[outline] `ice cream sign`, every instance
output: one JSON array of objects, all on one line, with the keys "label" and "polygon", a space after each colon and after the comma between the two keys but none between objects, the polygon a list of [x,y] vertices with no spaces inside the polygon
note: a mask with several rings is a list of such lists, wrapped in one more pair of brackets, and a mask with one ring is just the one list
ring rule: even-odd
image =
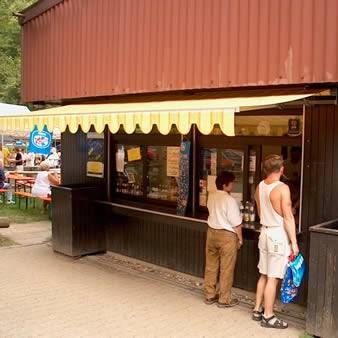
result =
[{"label": "ice cream sign", "polygon": [[44,149],[50,146],[51,141],[51,137],[49,133],[43,131],[41,132],[40,132],[36,130],[34,131],[33,132],[32,141],[33,145],[40,149]]},{"label": "ice cream sign", "polygon": [[45,128],[41,131],[40,131],[36,128],[31,132],[30,137],[29,148],[29,152],[48,155],[50,152],[52,140],[52,134],[48,131],[46,127],[43,127]]}]

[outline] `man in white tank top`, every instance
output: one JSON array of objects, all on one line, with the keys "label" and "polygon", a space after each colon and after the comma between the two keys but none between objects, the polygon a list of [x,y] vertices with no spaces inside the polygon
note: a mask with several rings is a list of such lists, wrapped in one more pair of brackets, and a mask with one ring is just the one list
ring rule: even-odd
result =
[{"label": "man in white tank top", "polygon": [[266,178],[261,182],[257,188],[255,197],[262,227],[258,245],[259,249],[259,261],[258,268],[260,273],[260,277],[257,285],[256,302],[252,318],[257,321],[261,321],[262,327],[284,329],[288,327],[288,324],[274,315],[273,308],[276,297],[276,293],[279,279],[283,279],[286,270],[290,254],[298,255],[299,251],[296,236],[296,230],[294,217],[292,211],[292,206],[289,186],[280,181],[284,168],[282,156],[277,155],[269,155],[264,159],[263,168]]}]

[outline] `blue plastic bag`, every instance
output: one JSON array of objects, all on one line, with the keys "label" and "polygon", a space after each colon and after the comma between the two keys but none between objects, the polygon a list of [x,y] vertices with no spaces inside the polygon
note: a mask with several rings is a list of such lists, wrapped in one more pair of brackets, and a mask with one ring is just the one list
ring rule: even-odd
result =
[{"label": "blue plastic bag", "polygon": [[281,287],[280,294],[280,299],[282,303],[286,304],[292,302],[298,293],[298,289],[300,286],[304,275],[305,269],[305,262],[303,256],[299,254],[294,260],[289,262]]}]

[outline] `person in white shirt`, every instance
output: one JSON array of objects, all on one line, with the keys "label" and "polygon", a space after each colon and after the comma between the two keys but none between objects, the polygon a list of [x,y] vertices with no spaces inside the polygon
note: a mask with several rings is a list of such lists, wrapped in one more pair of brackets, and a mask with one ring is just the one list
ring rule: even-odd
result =
[{"label": "person in white shirt", "polygon": [[35,153],[31,152],[30,152],[26,154],[26,166],[29,167],[34,167],[35,165]]},{"label": "person in white shirt", "polygon": [[[218,307],[224,308],[234,306],[238,304],[238,299],[231,299],[231,290],[233,282],[238,249],[242,246],[243,242],[241,225],[242,219],[239,207],[236,201],[230,194],[233,188],[233,183],[236,177],[230,172],[223,171],[216,179],[216,183],[217,191],[209,193],[207,205],[209,211],[206,250],[206,262],[204,283],[205,287],[205,303],[209,305],[217,302]],[[216,292],[216,287],[219,276],[219,297]]]},{"label": "person in white shirt", "polygon": [[[279,181],[284,171],[284,162],[282,157],[278,155],[269,155],[264,159],[263,166],[263,170],[266,177],[257,187],[255,197],[260,218],[260,222],[262,226],[258,244],[259,252],[259,261],[258,268],[260,273],[260,277],[257,286],[255,307],[253,311],[252,320],[261,321],[261,326],[268,328],[284,329],[288,327],[288,324],[274,315],[273,308],[276,296],[276,292],[279,280],[283,278],[286,271],[290,254],[297,256],[299,252],[296,235],[295,220],[292,211],[292,206],[289,186]],[[264,301],[264,310],[263,307],[263,299]]]},{"label": "person in white shirt", "polygon": [[59,164],[59,156],[56,150],[57,149],[53,147],[51,150],[51,154],[48,156],[47,161],[48,161],[51,168],[54,168],[58,166]]},{"label": "person in white shirt", "polygon": [[42,161],[44,162],[41,162],[39,167],[40,171],[37,175],[35,182],[32,188],[32,195],[34,196],[43,197],[47,197],[51,195],[51,185],[59,185],[60,181],[56,174],[50,173],[49,170],[50,169],[49,164],[47,161]]}]

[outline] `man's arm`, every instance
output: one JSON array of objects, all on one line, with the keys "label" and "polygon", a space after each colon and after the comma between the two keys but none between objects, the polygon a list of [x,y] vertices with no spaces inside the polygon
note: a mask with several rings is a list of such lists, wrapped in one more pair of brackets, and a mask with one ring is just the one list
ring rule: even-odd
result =
[{"label": "man's arm", "polygon": [[49,182],[53,185],[60,185],[60,180],[53,174],[49,173],[48,176]]},{"label": "man's arm", "polygon": [[291,242],[293,254],[297,256],[299,252],[296,235],[296,229],[295,220],[292,211],[292,206],[290,190],[288,186],[284,184],[281,188],[281,205],[283,216],[285,229]]},{"label": "man's arm", "polygon": [[238,225],[240,226],[237,226],[233,228],[238,238],[238,250],[243,244],[242,228],[242,225]]}]

